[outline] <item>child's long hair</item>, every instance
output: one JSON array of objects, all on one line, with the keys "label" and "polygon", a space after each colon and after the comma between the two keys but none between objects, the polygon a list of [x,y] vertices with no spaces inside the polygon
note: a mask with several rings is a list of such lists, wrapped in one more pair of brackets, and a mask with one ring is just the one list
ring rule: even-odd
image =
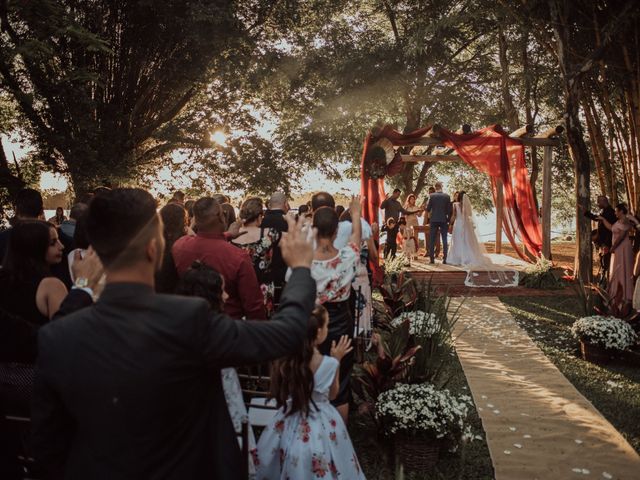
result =
[{"label": "child's long hair", "polygon": [[[277,406],[285,409],[287,416],[301,411],[305,416],[309,414],[310,406],[313,402],[312,395],[314,388],[314,375],[310,365],[314,352],[314,343],[320,330],[328,320],[328,314],[325,308],[318,305],[312,312],[308,322],[306,337],[302,346],[296,354],[275,361],[272,365],[271,376],[271,396],[276,399]],[[292,400],[290,405],[287,409],[288,399]]]}]

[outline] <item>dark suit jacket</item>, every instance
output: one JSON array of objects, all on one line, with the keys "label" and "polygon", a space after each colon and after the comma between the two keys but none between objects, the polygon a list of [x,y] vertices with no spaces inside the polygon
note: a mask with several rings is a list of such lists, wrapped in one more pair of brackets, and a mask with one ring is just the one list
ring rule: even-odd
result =
[{"label": "dark suit jacket", "polygon": [[[56,320],[40,330],[32,415],[34,453],[53,478],[82,479],[238,479],[242,461],[235,433],[228,412],[221,384],[220,368],[262,362],[284,356],[298,349],[306,335],[307,321],[315,303],[316,287],[308,269],[295,269],[283,294],[280,308],[269,322],[235,321],[223,314],[211,314],[207,303],[203,299],[155,294],[149,286],[138,284],[108,284],[97,304]],[[81,305],[82,292],[74,291],[71,299]]]},{"label": "dark suit jacket", "polygon": [[[287,268],[282,256],[279,246],[273,249],[273,253],[270,270],[265,276],[265,281],[268,282],[273,281],[276,286],[280,286],[284,285]],[[285,214],[283,210],[267,210],[260,226],[262,228],[272,228],[281,233],[288,231],[288,225],[285,218]]]},{"label": "dark suit jacket", "polygon": [[[604,226],[603,222],[599,221],[597,226],[598,240],[598,244],[601,246],[611,247],[612,243],[612,232]],[[610,206],[606,206],[601,212],[600,215],[602,216],[612,225],[616,223],[617,219],[614,208]]]},{"label": "dark suit jacket", "polygon": [[427,210],[430,214],[430,223],[448,223],[451,217],[452,211],[452,206],[450,196],[442,192],[435,192],[429,196],[427,207]]}]

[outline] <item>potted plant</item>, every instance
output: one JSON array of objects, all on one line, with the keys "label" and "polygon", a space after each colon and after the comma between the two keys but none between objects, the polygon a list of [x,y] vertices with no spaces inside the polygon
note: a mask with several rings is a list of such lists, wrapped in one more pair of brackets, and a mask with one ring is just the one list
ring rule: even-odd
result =
[{"label": "potted plant", "polygon": [[438,462],[440,449],[450,441],[457,445],[465,435],[470,435],[470,425],[466,422],[472,398],[465,396],[457,397],[445,389],[441,390],[428,383],[422,384],[398,384],[393,388],[380,394],[376,404],[376,415],[385,435],[393,439],[398,459],[406,469],[416,471],[432,468]]},{"label": "potted plant", "polygon": [[629,348],[637,343],[638,337],[629,323],[614,317],[607,317],[598,315],[579,318],[571,327],[572,334],[579,340],[581,349],[582,357],[586,360],[596,362],[607,362],[618,352]]}]

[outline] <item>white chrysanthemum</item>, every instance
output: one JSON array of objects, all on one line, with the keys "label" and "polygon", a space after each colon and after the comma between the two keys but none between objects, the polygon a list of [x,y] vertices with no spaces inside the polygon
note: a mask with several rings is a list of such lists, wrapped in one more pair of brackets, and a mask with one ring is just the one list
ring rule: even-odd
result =
[{"label": "white chrysanthemum", "polygon": [[465,396],[456,397],[447,390],[439,390],[430,384],[398,384],[392,389],[382,393],[378,398],[376,405],[376,417],[382,421],[388,434],[428,435],[437,438],[442,438],[452,434],[471,437],[470,427],[465,423],[469,411],[470,397]]},{"label": "white chrysanthemum", "polygon": [[625,350],[638,342],[638,336],[628,323],[615,317],[608,317],[596,315],[581,318],[574,323],[571,328],[571,332],[576,338],[588,341],[609,349]]},{"label": "white chrysanthemum", "polygon": [[395,327],[398,327],[408,320],[409,322],[409,334],[416,335],[427,337],[431,337],[440,330],[440,323],[438,317],[433,313],[428,314],[423,311],[414,311],[412,312],[404,312],[392,320],[391,325]]}]

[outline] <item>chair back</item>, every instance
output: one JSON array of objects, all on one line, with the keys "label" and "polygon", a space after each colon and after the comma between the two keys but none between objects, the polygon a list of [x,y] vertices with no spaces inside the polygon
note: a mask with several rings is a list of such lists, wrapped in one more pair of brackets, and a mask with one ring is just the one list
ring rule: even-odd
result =
[{"label": "chair back", "polygon": [[12,446],[15,446],[15,463],[19,468],[21,472],[20,478],[23,480],[37,480],[41,477],[36,473],[35,462],[30,452],[30,436],[31,422],[30,418],[26,417],[8,414],[3,414],[1,421],[2,424],[0,429],[8,438],[13,439]]}]

